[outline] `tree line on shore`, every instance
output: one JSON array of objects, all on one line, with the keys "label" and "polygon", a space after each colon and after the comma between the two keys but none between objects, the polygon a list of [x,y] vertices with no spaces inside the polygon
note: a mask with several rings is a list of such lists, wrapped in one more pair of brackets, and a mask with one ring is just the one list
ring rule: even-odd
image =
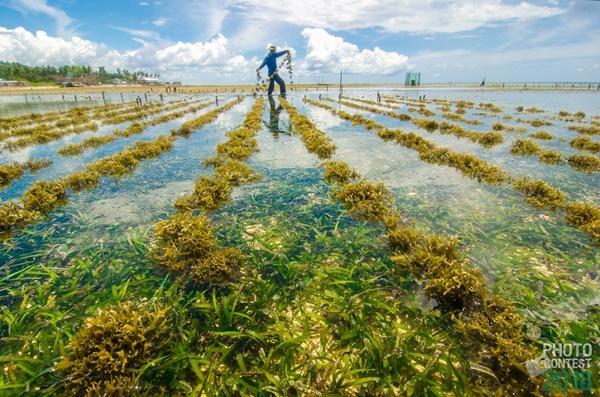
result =
[{"label": "tree line on shore", "polygon": [[134,83],[143,78],[156,78],[160,75],[140,71],[131,72],[126,69],[117,68],[116,72],[110,73],[102,66],[94,70],[91,66],[65,65],[59,67],[51,66],[27,66],[19,63],[0,61],[0,79],[20,81],[26,81],[30,83],[49,83],[64,84],[70,82],[88,85],[112,83],[116,78],[127,82]]}]

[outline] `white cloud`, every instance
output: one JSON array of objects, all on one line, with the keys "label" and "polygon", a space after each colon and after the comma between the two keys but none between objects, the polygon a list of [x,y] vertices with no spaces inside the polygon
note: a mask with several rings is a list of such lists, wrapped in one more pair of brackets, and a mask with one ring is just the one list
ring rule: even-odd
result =
[{"label": "white cloud", "polygon": [[162,17],[152,22],[153,25],[161,27],[167,24],[169,20],[166,18]]},{"label": "white cloud", "polygon": [[157,32],[149,30],[132,29],[130,28],[115,26],[111,26],[111,28],[125,32],[134,37],[138,39],[137,41],[144,43],[146,40],[150,40],[155,41],[160,39],[160,35]]},{"label": "white cloud", "polygon": [[12,30],[0,27],[0,59],[10,62],[16,62],[29,65],[51,65],[58,66],[67,64],[88,65],[101,65],[114,62],[114,60],[120,57],[117,52],[111,51],[103,45],[88,41],[75,36],[68,40],[58,37],[48,36],[44,31],[39,31],[34,35],[20,26]]},{"label": "white cloud", "polygon": [[277,0],[232,0],[228,3],[240,7],[247,18],[271,23],[275,20],[296,25],[338,30],[345,30],[378,27],[388,32],[401,32],[424,33],[435,32],[452,33],[468,31],[485,26],[490,26],[510,21],[519,21],[549,17],[564,13],[565,9],[549,6],[540,6],[524,1],[517,4],[506,4],[499,0],[460,0],[455,1],[411,0],[400,1],[390,0],[343,0],[333,1],[311,0],[292,0],[284,2]]},{"label": "white cloud", "polygon": [[377,47],[372,50],[364,49],[360,52],[356,45],[346,42],[340,37],[331,35],[324,30],[307,28],[301,33],[307,41],[307,54],[302,64],[302,68],[310,72],[328,73],[342,70],[347,73],[352,73],[368,75],[387,75],[400,72],[408,67],[408,58],[395,52],[386,52]]},{"label": "white cloud", "polygon": [[[75,36],[68,40],[51,36],[40,30],[35,35],[20,27],[12,30],[0,27],[0,59],[10,62],[17,62],[29,65],[51,65],[56,66],[76,64],[95,67],[104,66],[111,72],[117,68],[158,73],[166,80],[174,80],[173,75],[191,84],[208,79],[221,82],[230,81],[250,81],[259,60],[246,58],[240,52],[233,49],[227,38],[221,34],[206,42],[186,42],[168,43],[160,40],[143,42],[139,48],[122,52],[112,51],[102,44],[95,43]],[[379,48],[361,50],[355,45],[328,33],[322,29],[305,29],[302,34],[306,40],[306,59],[296,59],[296,52],[292,47],[296,78],[316,74],[336,73],[342,70],[346,73],[370,76],[400,73],[408,67],[408,57],[394,52],[387,52]],[[154,39],[153,33],[149,31],[134,31],[121,28],[129,33],[142,37]]]},{"label": "white cloud", "polygon": [[62,10],[48,5],[45,0],[11,0],[5,5],[16,10],[24,14],[32,13],[37,14],[44,14],[55,20],[56,30],[59,36],[64,37],[68,37],[74,34],[72,28],[73,20]]},{"label": "white cloud", "polygon": [[38,31],[35,35],[20,27],[12,30],[0,27],[0,59],[9,62],[16,62],[31,66],[87,65],[94,67],[104,66],[110,71],[114,71],[118,68],[132,70],[143,70],[149,72],[159,72],[165,80],[172,79],[170,73],[191,84],[202,75],[214,78],[230,78],[244,73],[256,67],[241,55],[232,54],[229,48],[227,39],[221,35],[208,42],[187,43],[181,42],[173,44],[161,43],[157,44],[147,43],[137,49],[124,52],[110,51],[106,46],[76,37],[66,40],[61,38],[48,36],[44,31]]}]

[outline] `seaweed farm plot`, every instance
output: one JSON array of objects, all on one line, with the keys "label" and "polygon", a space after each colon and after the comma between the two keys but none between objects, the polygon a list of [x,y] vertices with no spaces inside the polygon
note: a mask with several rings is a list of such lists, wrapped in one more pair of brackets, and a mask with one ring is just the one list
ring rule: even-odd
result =
[{"label": "seaweed farm plot", "polygon": [[[600,117],[586,108],[589,93],[560,105],[558,98],[510,92],[427,91],[425,95],[362,88],[335,99],[313,92],[288,94],[288,99],[231,93],[212,97],[192,95],[149,105],[92,103],[83,109],[61,110],[57,104],[38,114],[2,115],[1,125],[0,200],[0,322],[1,352],[0,395],[13,396],[463,396],[594,395],[600,386],[600,279],[598,272],[600,233],[600,178],[594,164]],[[39,138],[17,145],[13,142],[36,134],[35,125],[53,133],[55,124],[70,126],[52,139]],[[78,123],[98,125],[98,131],[75,132]],[[109,122],[113,110],[124,118]]]}]

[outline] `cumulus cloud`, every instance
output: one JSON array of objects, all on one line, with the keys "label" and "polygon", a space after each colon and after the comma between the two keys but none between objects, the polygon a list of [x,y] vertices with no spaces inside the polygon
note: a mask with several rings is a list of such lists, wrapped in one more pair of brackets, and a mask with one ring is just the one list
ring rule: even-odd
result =
[{"label": "cumulus cloud", "polygon": [[[122,52],[111,50],[103,44],[99,44],[74,36],[68,40],[58,37],[53,37],[42,31],[38,31],[34,34],[21,27],[12,30],[0,27],[0,59],[11,62],[17,62],[29,65],[52,65],[56,66],[76,64],[96,67],[105,66],[110,72],[119,68],[133,71],[138,70],[159,73],[165,79],[173,79],[168,76],[175,75],[182,80],[195,84],[194,77],[222,81],[229,79],[233,81],[251,77],[259,60],[245,58],[242,54],[234,50],[225,36],[221,34],[206,42],[182,42],[170,43],[159,40],[153,41],[142,41],[142,45],[138,48]],[[298,60],[296,67],[297,76],[321,73],[336,73],[342,70],[346,73],[369,76],[394,74],[404,71],[408,66],[408,57],[394,52],[388,52],[376,47],[372,49],[360,49],[355,45],[329,33],[322,29],[307,28],[301,32],[306,41],[306,58]],[[151,32],[135,32],[138,37],[155,38]],[[297,53],[293,50],[294,60]]]},{"label": "cumulus cloud", "polygon": [[223,35],[219,34],[215,39],[205,43],[187,43],[179,42],[169,47],[156,51],[155,59],[160,62],[171,63],[182,65],[211,65],[220,64],[226,59],[227,53],[227,40]]},{"label": "cumulus cloud", "polygon": [[347,73],[370,75],[388,75],[403,71],[409,66],[407,56],[393,52],[386,52],[377,47],[372,50],[364,49],[360,51],[356,45],[346,42],[340,37],[334,36],[322,29],[306,28],[301,33],[307,41],[307,54],[302,64],[302,68],[308,71],[318,71],[322,73],[335,72],[342,70]]},{"label": "cumulus cloud", "polygon": [[284,2],[277,0],[232,0],[228,3],[242,8],[247,18],[269,22],[276,16],[277,20],[300,26],[307,26],[326,29],[343,30],[377,27],[389,32],[433,33],[431,32],[450,33],[462,32],[510,21],[519,21],[549,17],[564,13],[565,9],[558,7],[536,5],[531,2],[522,1],[517,4],[507,4],[500,0],[459,0],[455,1],[411,0],[400,1],[386,0],[339,0],[334,2],[318,0],[292,0]]},{"label": "cumulus cloud", "polygon": [[73,36],[68,40],[58,37],[48,36],[46,32],[39,31],[34,35],[20,26],[12,30],[0,27],[0,59],[9,62],[16,62],[31,65],[63,65],[67,64],[90,65],[98,65],[104,63],[111,63],[120,56],[116,51],[110,51],[106,46]]},{"label": "cumulus cloud", "polygon": [[178,42],[174,44],[164,43],[146,43],[139,48],[121,53],[109,50],[106,46],[76,37],[66,40],[59,37],[52,37],[42,31],[38,31],[35,35],[20,27],[12,30],[0,27],[0,59],[9,62],[16,62],[32,66],[88,65],[94,67],[105,66],[110,72],[119,68],[133,71],[138,70],[162,73],[164,78],[168,78],[171,72],[191,83],[194,76],[204,75],[213,78],[228,78],[253,68],[243,55],[231,55],[227,39],[220,34],[210,41],[191,43]]}]

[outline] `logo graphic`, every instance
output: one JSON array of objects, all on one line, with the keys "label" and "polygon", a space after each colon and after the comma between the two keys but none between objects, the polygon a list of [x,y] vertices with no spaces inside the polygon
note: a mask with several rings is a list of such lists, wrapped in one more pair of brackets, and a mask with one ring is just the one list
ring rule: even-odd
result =
[{"label": "logo graphic", "polygon": [[[533,379],[543,374],[547,378],[542,387],[542,391],[556,391],[579,390],[586,391],[591,390],[592,384],[592,372],[588,369],[592,366],[593,343],[578,343],[574,342],[564,343],[554,343],[542,342],[543,353],[538,357],[525,363],[526,370]],[[526,334],[530,340],[535,341],[540,339],[542,333],[540,327],[533,325],[527,329]],[[600,369],[600,363],[597,364]]]}]

